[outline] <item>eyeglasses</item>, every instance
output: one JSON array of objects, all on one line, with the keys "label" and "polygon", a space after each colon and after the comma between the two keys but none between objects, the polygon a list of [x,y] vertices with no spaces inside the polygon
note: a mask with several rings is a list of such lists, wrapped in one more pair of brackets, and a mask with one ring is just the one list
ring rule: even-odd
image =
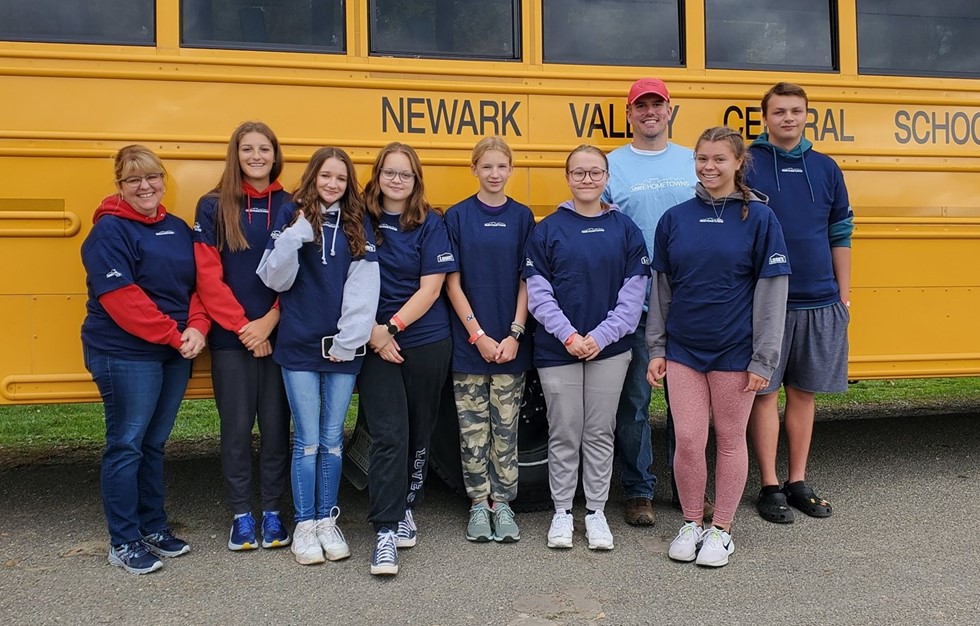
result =
[{"label": "eyeglasses", "polygon": [[154,173],[143,176],[132,176],[118,181],[133,189],[139,188],[144,180],[145,180],[148,185],[153,186],[160,184],[163,178],[163,174],[159,173]]},{"label": "eyeglasses", "polygon": [[391,181],[397,177],[401,182],[406,183],[413,181],[416,175],[412,172],[406,171],[398,171],[388,168],[380,169],[380,175],[384,180]]},{"label": "eyeglasses", "polygon": [[588,170],[578,168],[568,172],[568,174],[574,182],[583,182],[587,175],[594,182],[598,182],[602,181],[607,172],[605,169],[595,168]]}]

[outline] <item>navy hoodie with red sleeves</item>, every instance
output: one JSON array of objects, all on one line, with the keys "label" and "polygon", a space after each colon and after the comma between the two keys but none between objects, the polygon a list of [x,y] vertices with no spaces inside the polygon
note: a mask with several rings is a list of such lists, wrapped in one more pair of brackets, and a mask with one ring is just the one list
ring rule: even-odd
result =
[{"label": "navy hoodie with red sleeves", "polygon": [[282,205],[290,200],[289,195],[277,180],[260,192],[246,182],[242,186],[243,194],[240,221],[248,246],[245,250],[235,251],[218,247],[217,234],[219,218],[217,194],[208,194],[199,200],[193,229],[194,252],[198,276],[198,293],[209,315],[214,321],[209,338],[210,349],[246,349],[237,336],[244,325],[265,315],[276,303],[278,294],[264,285],[256,274],[256,270],[269,241],[273,219]]},{"label": "navy hoodie with red sleeves", "polygon": [[81,256],[87,275],[87,315],[82,326],[82,340],[86,346],[130,360],[165,360],[178,355],[182,332],[190,326],[207,335],[211,323],[195,291],[196,281],[191,230],[182,220],[169,214],[161,204],[154,217],[141,214],[116,194],[104,199],[93,215],[94,226],[82,245]]}]

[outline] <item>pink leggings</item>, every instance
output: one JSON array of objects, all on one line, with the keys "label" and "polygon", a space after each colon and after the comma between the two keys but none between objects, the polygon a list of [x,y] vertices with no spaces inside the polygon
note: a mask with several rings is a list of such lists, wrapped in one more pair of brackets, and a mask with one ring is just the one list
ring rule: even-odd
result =
[{"label": "pink leggings", "polygon": [[745,487],[748,469],[748,453],[746,439],[747,423],[756,392],[745,392],[748,376],[747,372],[733,372],[713,371],[705,374],[673,361],[667,361],[667,372],[670,388],[670,407],[673,415],[676,443],[674,462],[674,473],[685,520],[692,521],[702,520],[703,504],[707,478],[706,450],[709,428],[709,413],[713,415],[717,451],[716,466],[714,522],[720,524],[731,524]]}]

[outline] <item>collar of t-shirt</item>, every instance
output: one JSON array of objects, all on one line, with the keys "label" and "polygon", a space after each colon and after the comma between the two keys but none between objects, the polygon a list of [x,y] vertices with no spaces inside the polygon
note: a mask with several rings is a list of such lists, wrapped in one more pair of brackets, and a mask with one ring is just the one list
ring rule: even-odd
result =
[{"label": "collar of t-shirt", "polygon": [[661,150],[643,150],[637,148],[631,144],[629,144],[630,149],[633,153],[641,155],[650,156],[658,156],[664,154],[669,149],[669,145]]}]

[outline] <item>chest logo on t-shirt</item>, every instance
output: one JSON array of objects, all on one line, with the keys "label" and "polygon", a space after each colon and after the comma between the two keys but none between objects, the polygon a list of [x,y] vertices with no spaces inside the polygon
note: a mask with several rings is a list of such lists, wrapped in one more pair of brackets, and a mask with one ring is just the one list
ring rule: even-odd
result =
[{"label": "chest logo on t-shirt", "polygon": [[155,234],[157,236],[162,236],[173,235],[176,233],[172,230],[165,230],[161,231],[157,231]]},{"label": "chest logo on t-shirt", "polygon": [[582,234],[601,233],[605,232],[605,228],[595,227],[590,227],[592,228],[587,228],[582,230],[581,232]]},{"label": "chest logo on t-shirt", "polygon": [[777,253],[769,256],[769,265],[783,264],[787,263],[787,257],[782,254]]},{"label": "chest logo on t-shirt", "polygon": [[443,263],[452,262],[455,260],[453,254],[449,252],[438,255],[436,259],[438,263]]},{"label": "chest logo on t-shirt", "polygon": [[122,277],[122,275],[117,269],[113,268],[106,274],[106,278]]},{"label": "chest logo on t-shirt", "polygon": [[506,227],[507,225],[506,223],[502,222],[494,221],[490,221],[492,222],[486,222],[483,227]]},{"label": "chest logo on t-shirt", "polygon": [[396,227],[383,222],[382,222],[378,224],[379,229],[384,229],[391,230],[397,232],[400,230]]},{"label": "chest logo on t-shirt", "polygon": [[631,193],[646,191],[652,191],[661,190],[674,187],[690,187],[693,185],[685,179],[681,178],[669,178],[663,179],[656,177],[651,177],[641,182],[631,185],[629,189]]},{"label": "chest logo on t-shirt", "polygon": [[780,170],[781,172],[786,173],[803,173],[803,169],[795,167],[785,167]]}]

